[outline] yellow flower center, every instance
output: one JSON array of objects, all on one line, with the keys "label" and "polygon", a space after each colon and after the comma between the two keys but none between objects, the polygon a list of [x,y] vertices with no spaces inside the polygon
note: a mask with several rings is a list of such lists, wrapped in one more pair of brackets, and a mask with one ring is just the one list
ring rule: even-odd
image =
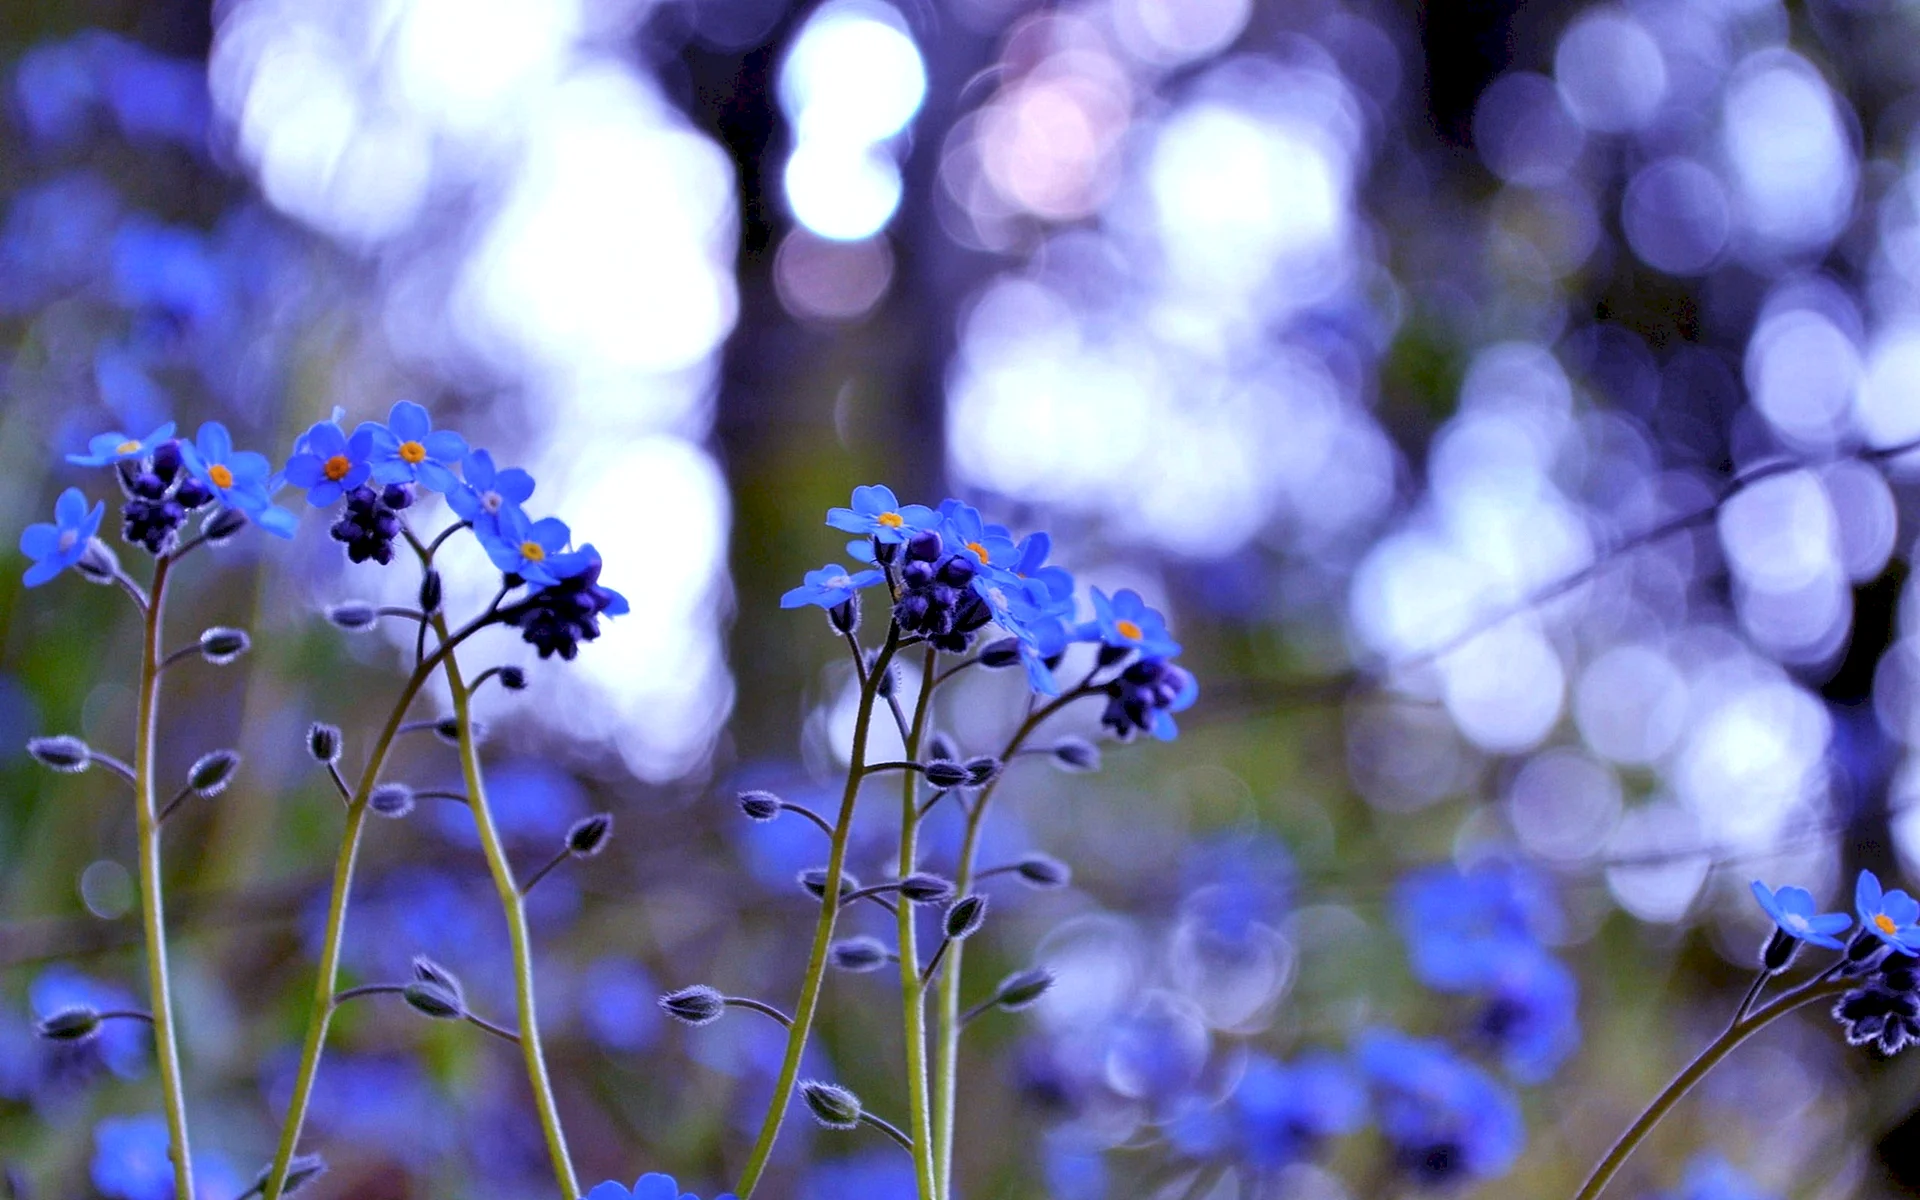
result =
[{"label": "yellow flower center", "polygon": [[877,515],[875,519],[878,523],[892,529],[898,529],[904,526],[904,519],[898,512],[884,512]]},{"label": "yellow flower center", "polygon": [[232,488],[235,479],[230,469],[225,464],[214,464],[208,467],[209,478],[219,488]]},{"label": "yellow flower center", "polygon": [[410,464],[417,464],[423,461],[427,455],[423,444],[416,441],[405,441],[399,446],[398,453],[401,459]]},{"label": "yellow flower center", "polygon": [[323,473],[328,480],[337,482],[342,479],[350,472],[352,465],[349,459],[344,455],[335,455],[328,458],[323,465]]},{"label": "yellow flower center", "polygon": [[522,556],[529,561],[537,563],[543,561],[546,555],[545,548],[538,543],[530,540],[522,543],[520,549]]},{"label": "yellow flower center", "polygon": [[137,440],[129,439],[119,444],[115,449],[115,454],[130,454],[140,449],[141,443]]},{"label": "yellow flower center", "polygon": [[1144,635],[1142,628],[1135,622],[1125,619],[1119,619],[1115,624],[1117,631],[1126,639],[1130,641],[1141,641]]},{"label": "yellow flower center", "polygon": [[990,562],[990,557],[988,552],[982,543],[978,542],[967,542],[966,547],[975,554],[984,565]]},{"label": "yellow flower center", "polygon": [[1875,927],[1884,935],[1893,936],[1897,931],[1897,927],[1894,921],[1884,913],[1874,915],[1872,920]]}]

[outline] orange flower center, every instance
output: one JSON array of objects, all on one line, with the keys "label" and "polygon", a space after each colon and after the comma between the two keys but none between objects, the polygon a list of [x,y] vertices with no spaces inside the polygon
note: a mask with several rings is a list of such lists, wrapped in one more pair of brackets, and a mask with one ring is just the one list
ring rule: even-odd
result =
[{"label": "orange flower center", "polygon": [[1884,913],[1873,916],[1873,924],[1881,933],[1890,936],[1894,935],[1897,931],[1897,927],[1894,921]]},{"label": "orange flower center", "polygon": [[981,562],[985,564],[990,562],[990,557],[988,552],[982,543],[978,542],[968,542],[966,544],[968,549],[975,553]]},{"label": "orange flower center", "polygon": [[216,486],[223,489],[233,487],[234,478],[230,469],[225,464],[213,464],[208,469],[208,476]]},{"label": "orange flower center", "polygon": [[875,518],[878,523],[892,529],[898,529],[904,526],[904,518],[897,512],[885,512],[880,514]]},{"label": "orange flower center", "polygon": [[115,453],[120,454],[130,454],[140,449],[141,443],[137,440],[130,439],[122,442],[115,449]]},{"label": "orange flower center", "polygon": [[1130,641],[1141,641],[1144,635],[1142,628],[1135,622],[1125,619],[1120,619],[1115,622],[1117,631],[1125,638]]},{"label": "orange flower center", "polygon": [[536,542],[528,540],[522,543],[520,549],[522,556],[529,561],[538,563],[544,560],[546,552],[543,546]]},{"label": "orange flower center", "polygon": [[328,458],[323,465],[323,473],[328,480],[337,482],[342,479],[350,472],[352,465],[349,459],[344,455],[335,455]]},{"label": "orange flower center", "polygon": [[426,450],[422,443],[415,441],[405,441],[399,446],[398,453],[401,459],[410,464],[418,464],[426,458]]}]

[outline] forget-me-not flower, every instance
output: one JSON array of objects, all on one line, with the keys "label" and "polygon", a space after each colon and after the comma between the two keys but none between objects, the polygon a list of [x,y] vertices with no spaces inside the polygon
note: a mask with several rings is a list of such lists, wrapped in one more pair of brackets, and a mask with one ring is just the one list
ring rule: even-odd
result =
[{"label": "forget-me-not flower", "polygon": [[1852,917],[1843,913],[1820,913],[1812,895],[1804,889],[1790,885],[1773,891],[1757,879],[1750,884],[1755,899],[1782,932],[1796,939],[1834,950],[1843,949],[1837,935],[1846,932],[1853,924]]},{"label": "forget-me-not flower", "polygon": [[[649,1173],[640,1177],[631,1189],[610,1180],[595,1187],[586,1195],[585,1200],[700,1200],[694,1193],[682,1193],[674,1177],[659,1173]],[[732,1192],[715,1196],[713,1200],[736,1200]]]},{"label": "forget-me-not flower", "polygon": [[852,492],[851,508],[834,507],[829,510],[826,523],[832,527],[846,532],[866,535],[884,544],[900,544],[915,531],[934,528],[940,521],[937,513],[923,505],[901,506],[892,490],[884,485],[857,486]]},{"label": "forget-me-not flower", "polygon": [[99,467],[145,456],[161,443],[172,437],[175,430],[175,423],[168,421],[143,438],[133,438],[117,430],[99,434],[90,439],[87,454],[67,454],[67,461],[76,465]]},{"label": "forget-me-not flower", "polygon": [[517,506],[502,509],[493,528],[475,527],[475,532],[493,563],[504,573],[518,575],[530,583],[545,586],[556,584],[569,573],[555,569],[563,564],[561,557],[571,539],[570,530],[564,522],[551,517],[532,522]]},{"label": "forget-me-not flower", "polygon": [[[955,551],[969,554],[978,568],[1011,578],[1011,568],[1020,555],[1006,527],[984,521],[978,510],[955,499],[947,499],[940,507],[940,531],[947,545]],[[988,580],[977,574],[975,582],[976,590],[984,586]]]},{"label": "forget-me-not flower", "polygon": [[104,502],[98,502],[89,510],[83,493],[78,488],[67,488],[56,501],[55,523],[34,523],[22,530],[19,543],[20,552],[34,562],[23,577],[24,586],[35,587],[48,582],[80,560],[85,554],[89,541],[97,532],[104,514]]},{"label": "forget-me-not flower", "polygon": [[490,452],[476,448],[463,459],[464,485],[446,491],[447,502],[456,514],[479,530],[483,528],[498,531],[503,514],[524,504],[534,491],[535,482],[529,473],[519,468],[497,469]]},{"label": "forget-me-not flower", "polygon": [[1097,587],[1090,590],[1096,620],[1082,631],[1082,638],[1097,640],[1113,648],[1138,650],[1146,658],[1172,658],[1180,653],[1181,645],[1170,637],[1164,617],[1146,604],[1138,594],[1130,589],[1122,589],[1110,598]]},{"label": "forget-me-not flower", "polygon": [[1509,1170],[1522,1149],[1525,1129],[1516,1099],[1481,1069],[1462,1059],[1442,1042],[1416,1039],[1386,1029],[1365,1033],[1357,1048],[1359,1064],[1375,1090],[1380,1130],[1392,1147],[1397,1164],[1418,1182],[1433,1186],[1496,1178]]},{"label": "forget-me-not flower", "polygon": [[880,583],[884,577],[881,571],[871,569],[854,572],[835,564],[830,563],[817,570],[806,572],[803,584],[788,591],[781,597],[780,606],[787,609],[810,605],[832,608],[854,599],[858,590]]},{"label": "forget-me-not flower", "polygon": [[302,448],[289,459],[283,472],[285,482],[306,490],[308,503],[315,507],[327,507],[337,502],[347,492],[364,484],[372,470],[369,460],[373,447],[373,426],[363,425],[349,438],[336,422],[328,421],[314,424],[302,440]]},{"label": "forget-me-not flower", "polygon": [[399,401],[392,406],[387,425],[369,424],[373,440],[372,479],[382,485],[418,482],[429,489],[444,493],[457,490],[461,483],[451,468],[467,455],[465,439],[453,431],[434,430],[431,417],[424,407],[410,401]]},{"label": "forget-me-not flower", "polygon": [[1878,879],[1871,871],[1862,870],[1856,884],[1856,908],[1862,927],[1880,939],[1896,952],[1912,956],[1920,956],[1920,903],[1901,889],[1885,893]]}]

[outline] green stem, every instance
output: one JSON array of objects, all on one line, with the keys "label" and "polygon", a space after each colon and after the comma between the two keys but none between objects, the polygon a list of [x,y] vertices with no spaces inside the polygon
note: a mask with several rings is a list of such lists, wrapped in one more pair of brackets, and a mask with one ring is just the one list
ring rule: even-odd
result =
[{"label": "green stem", "polygon": [[155,787],[155,745],[157,737],[165,590],[172,557],[163,554],[157,560],[145,616],[134,760],[134,783],[142,910],[156,1048],[177,1200],[194,1200],[193,1174],[176,1028],[170,987],[162,887],[160,826]]},{"label": "green stem", "polygon": [[[472,728],[470,690],[463,681],[457,659],[449,648],[443,656],[443,668],[450,690],[459,737],[459,753],[470,809],[508,926],[512,952],[520,1043],[538,1114],[562,1200],[576,1200],[581,1194],[569,1153],[543,1051],[536,1012],[531,942],[523,895],[517,883],[490,810]],[[450,637],[443,614],[432,616],[433,629],[444,646]]]},{"label": "green stem", "polygon": [[[945,972],[938,980],[933,1076],[935,1098],[933,1138],[938,1200],[950,1197],[953,1166],[959,1037],[964,1026],[960,1003],[964,943],[955,943],[949,951]],[[955,877],[955,895],[967,895],[975,879],[975,867],[982,825],[991,797],[1005,773],[1005,769],[981,790],[968,814]],[[998,757],[1009,764],[1027,740],[1043,722],[1071,702],[1096,692],[1086,682],[1029,713]]]},{"label": "green stem", "polygon": [[763,1175],[791,1099],[819,997],[835,923],[847,844],[855,805],[861,782],[878,683],[899,644],[899,627],[893,626],[874,666],[862,683],[846,782],[838,816],[833,830],[819,917],[781,1068],[766,1115],[736,1190],[740,1200],[748,1200]]},{"label": "green stem", "polygon": [[[918,951],[915,905],[902,902],[897,909],[898,950],[903,1008],[903,1027],[909,1100],[910,1140],[903,1142],[914,1158],[919,1200],[936,1200],[938,1193],[931,1129],[925,1002],[926,981],[922,977]],[[904,879],[917,868],[917,835],[919,819],[917,796],[918,773],[905,770],[902,774],[902,806],[898,876]],[[935,685],[938,652],[933,646],[926,647],[919,692],[904,744],[906,760],[916,759]]]},{"label": "green stem", "polygon": [[375,743],[357,786],[347,798],[346,820],[335,865],[327,919],[305,1041],[286,1118],[269,1176],[262,1192],[263,1200],[276,1200],[281,1195],[300,1138],[333,1012],[347,911],[359,844],[368,812],[367,803],[411,703],[444,656],[480,626],[469,625],[434,651],[411,673]]},{"label": "green stem", "polygon": [[1750,1036],[1777,1019],[1797,1009],[1855,987],[1855,981],[1820,978],[1783,996],[1735,1022],[1680,1072],[1618,1140],[1598,1164],[1574,1200],[1596,1200],[1633,1151],[1700,1079]]}]

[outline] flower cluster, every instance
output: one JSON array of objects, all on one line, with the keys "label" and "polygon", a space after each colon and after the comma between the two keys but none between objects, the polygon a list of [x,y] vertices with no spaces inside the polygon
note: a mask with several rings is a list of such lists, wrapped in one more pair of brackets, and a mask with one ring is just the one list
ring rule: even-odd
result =
[{"label": "flower cluster", "polygon": [[1357,1049],[1360,1065],[1374,1089],[1379,1126],[1393,1149],[1396,1164],[1421,1184],[1442,1185],[1489,1179],[1504,1174],[1518,1156],[1525,1137],[1519,1105],[1489,1074],[1457,1056],[1441,1042],[1416,1039],[1388,1030],[1374,1030],[1362,1037]]},{"label": "flower cluster", "polygon": [[1521,1083],[1539,1083],[1550,1077],[1578,1045],[1577,984],[1571,971],[1548,952],[1540,939],[1543,924],[1553,918],[1554,906],[1540,880],[1516,867],[1489,865],[1467,873],[1452,867],[1427,868],[1404,877],[1395,890],[1395,912],[1416,978],[1435,990],[1472,996],[1478,1005],[1474,1034],[1498,1052],[1508,1073]]},{"label": "flower cluster", "polygon": [[[158,557],[176,548],[187,514],[206,506],[247,519],[284,538],[294,535],[295,515],[272,500],[283,485],[302,491],[311,507],[339,509],[328,531],[354,562],[391,563],[396,539],[409,535],[403,514],[423,490],[442,494],[503,574],[503,594],[524,587],[520,597],[498,609],[498,619],[517,627],[543,657],[575,658],[580,643],[599,637],[599,620],[628,612],[626,599],[599,582],[602,560],[591,543],[573,547],[571,530],[557,518],[531,519],[522,507],[536,486],[530,474],[517,468],[500,469],[484,449],[471,449],[459,433],[434,429],[430,415],[419,405],[404,401],[394,404],[385,423],[364,422],[348,434],[337,413],[299,436],[284,467],[275,473],[265,455],[235,448],[231,434],[220,422],[206,422],[191,441],[175,437],[171,422],[138,439],[114,430],[91,439],[86,453],[67,456],[76,465],[112,467],[127,497],[122,509],[124,539]],[[98,531],[104,506],[87,507],[83,493],[71,488],[58,500],[55,523],[31,525],[22,533],[21,550],[33,562],[24,581],[34,587],[81,563]]]},{"label": "flower cluster", "polygon": [[877,485],[854,488],[850,506],[828,510],[827,525],[861,537],[847,545],[847,553],[864,566],[852,570],[833,563],[807,573],[802,584],[783,595],[782,608],[816,605],[829,610],[837,630],[854,629],[859,591],[885,583],[891,596],[891,616],[901,631],[947,653],[967,653],[991,626],[1005,635],[979,649],[979,662],[996,667],[1022,666],[1035,694],[1060,695],[1055,673],[1071,644],[1097,644],[1100,668],[1128,664],[1100,687],[1108,701],[1100,722],[1123,741],[1143,731],[1167,741],[1178,735],[1174,715],[1193,705],[1199,691],[1194,676],[1172,661],[1182,652],[1161,615],[1130,589],[1111,595],[1089,588],[1090,619],[1081,621],[1076,582],[1066,569],[1050,564],[1051,536],[1041,531],[1017,539],[1007,527],[985,521],[977,509],[951,498],[936,508],[901,504],[889,488]]},{"label": "flower cluster", "polygon": [[[1751,884],[1754,897],[1776,926],[1761,949],[1761,969],[1767,976],[1783,972],[1803,944],[1843,952],[1833,971],[1860,981],[1838,998],[1831,1012],[1851,1045],[1869,1045],[1882,1056],[1891,1056],[1920,1039],[1920,959],[1920,902],[1902,890],[1887,891],[1873,873],[1864,869],[1856,879],[1854,917],[1844,913],[1820,913],[1810,892],[1790,885],[1774,891],[1758,880]],[[1856,915],[1860,926],[1844,944],[1839,937],[1853,927]]]}]

